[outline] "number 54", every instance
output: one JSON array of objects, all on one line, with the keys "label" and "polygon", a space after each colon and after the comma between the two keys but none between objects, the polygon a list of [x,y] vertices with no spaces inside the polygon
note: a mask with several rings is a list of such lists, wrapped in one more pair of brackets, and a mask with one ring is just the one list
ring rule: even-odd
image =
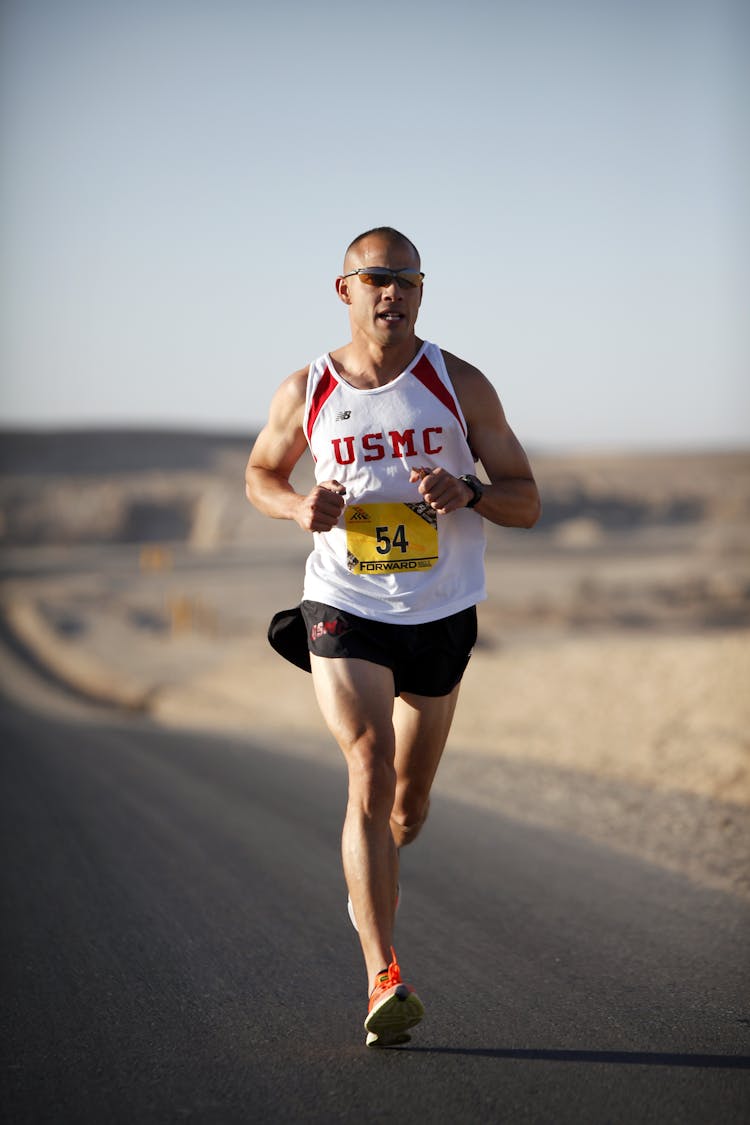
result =
[{"label": "number 54", "polygon": [[389,536],[389,526],[382,526],[376,527],[376,549],[378,553],[385,555],[389,554],[392,549],[398,548],[402,553],[406,553],[409,543],[406,537],[405,526],[402,524],[397,527],[392,538]]}]

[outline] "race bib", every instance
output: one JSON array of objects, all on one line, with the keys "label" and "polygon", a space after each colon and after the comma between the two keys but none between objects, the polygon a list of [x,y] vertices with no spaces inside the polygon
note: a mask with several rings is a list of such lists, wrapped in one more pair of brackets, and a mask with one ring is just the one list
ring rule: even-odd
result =
[{"label": "race bib", "polygon": [[349,505],[344,512],[347,537],[347,566],[353,574],[382,574],[396,572],[425,570],[431,568],[438,559],[438,543],[437,514],[428,504],[420,503],[382,503]]}]

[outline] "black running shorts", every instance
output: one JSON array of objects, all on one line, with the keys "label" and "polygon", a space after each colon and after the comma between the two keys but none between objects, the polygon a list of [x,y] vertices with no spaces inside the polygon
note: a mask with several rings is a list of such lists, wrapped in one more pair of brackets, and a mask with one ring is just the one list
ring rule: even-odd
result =
[{"label": "black running shorts", "polygon": [[300,605],[306,628],[308,649],[312,654],[327,658],[358,658],[390,668],[393,672],[396,694],[403,692],[433,697],[448,695],[462,678],[477,638],[477,614],[474,606],[448,617],[418,625],[394,624],[363,618],[325,604],[312,601],[303,601]]}]

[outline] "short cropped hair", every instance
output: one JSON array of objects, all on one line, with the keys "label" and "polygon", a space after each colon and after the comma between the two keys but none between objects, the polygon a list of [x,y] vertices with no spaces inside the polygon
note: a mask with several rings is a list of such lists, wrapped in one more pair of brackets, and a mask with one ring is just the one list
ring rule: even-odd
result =
[{"label": "short cropped hair", "polygon": [[415,254],[419,263],[421,264],[421,257],[417,248],[411,240],[404,234],[392,227],[388,226],[380,226],[368,230],[360,234],[354,238],[347,248],[344,258],[345,263],[350,253],[357,247],[357,245],[362,241],[371,236],[380,236],[391,242],[399,242],[409,247]]}]

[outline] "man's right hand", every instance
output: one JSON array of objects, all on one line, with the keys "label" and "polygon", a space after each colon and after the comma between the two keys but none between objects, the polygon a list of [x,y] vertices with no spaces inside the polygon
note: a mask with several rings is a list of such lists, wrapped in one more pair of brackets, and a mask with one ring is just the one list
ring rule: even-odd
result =
[{"label": "man's right hand", "polygon": [[345,504],[344,497],[346,490],[344,486],[334,479],[317,485],[307,496],[302,498],[296,516],[296,521],[303,530],[315,532],[326,532],[331,530],[337,523]]}]

